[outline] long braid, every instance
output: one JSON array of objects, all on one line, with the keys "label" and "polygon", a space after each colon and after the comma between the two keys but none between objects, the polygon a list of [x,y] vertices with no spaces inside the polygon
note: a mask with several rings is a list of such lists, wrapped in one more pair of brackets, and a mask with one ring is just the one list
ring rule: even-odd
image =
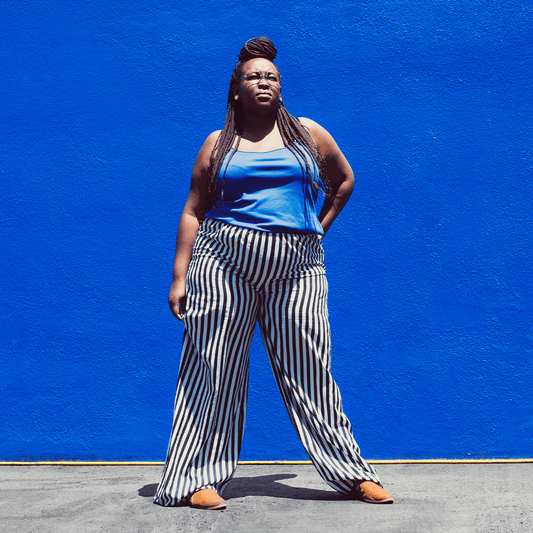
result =
[{"label": "long braid", "polygon": [[[218,198],[217,190],[219,177],[225,157],[235,143],[235,149],[230,157],[237,151],[243,131],[243,118],[240,104],[233,97],[233,87],[240,82],[242,68],[245,62],[254,58],[264,58],[272,62],[276,58],[277,52],[272,41],[264,36],[248,40],[239,53],[239,60],[232,74],[228,93],[227,110],[225,124],[211,154],[210,162],[207,172],[209,181],[208,185],[205,212],[209,210]],[[306,178],[311,181],[314,190],[322,190],[326,195],[331,196],[331,185],[326,173],[324,160],[308,132],[295,117],[289,114],[281,101],[277,113],[278,127],[284,144],[296,157]],[[315,170],[318,170],[318,180],[313,178],[313,172],[306,154],[311,156],[314,161]],[[222,197],[223,195],[225,170],[222,174]]]}]

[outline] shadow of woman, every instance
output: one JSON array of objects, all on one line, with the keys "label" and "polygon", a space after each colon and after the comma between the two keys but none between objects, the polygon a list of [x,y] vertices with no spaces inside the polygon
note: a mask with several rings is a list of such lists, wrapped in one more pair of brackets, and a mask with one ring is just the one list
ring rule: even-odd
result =
[{"label": "shadow of woman", "polygon": [[[328,490],[314,489],[290,486],[280,482],[284,480],[297,478],[297,474],[273,474],[269,475],[248,477],[242,477],[234,478],[225,490],[223,496],[225,500],[240,498],[247,496],[257,496],[301,500],[331,501],[343,499],[342,495],[332,489]],[[137,490],[140,497],[154,497],[159,484],[148,484]]]},{"label": "shadow of woman", "polygon": [[309,500],[330,501],[342,499],[342,495],[333,489],[325,490],[291,486],[280,482],[284,480],[293,479],[299,477],[295,474],[273,474],[269,475],[250,477],[240,477],[233,479],[224,492],[223,497],[227,500],[234,498],[241,498],[245,496],[257,496],[301,500]]},{"label": "shadow of woman", "polygon": [[154,483],[156,484],[150,484],[146,485],[139,489],[138,490],[138,495],[144,497],[154,497],[156,493],[158,485],[158,483]]}]

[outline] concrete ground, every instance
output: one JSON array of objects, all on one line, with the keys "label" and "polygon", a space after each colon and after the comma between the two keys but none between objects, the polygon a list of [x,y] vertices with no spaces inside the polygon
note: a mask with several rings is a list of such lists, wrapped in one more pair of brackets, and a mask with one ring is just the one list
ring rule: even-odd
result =
[{"label": "concrete ground", "polygon": [[142,532],[147,533],[186,532],[378,532],[500,533],[533,532],[533,514],[531,500],[533,493],[533,464],[399,464],[377,466],[385,487],[395,495],[394,505],[375,505],[343,500],[321,480],[312,466],[244,466],[239,466],[236,476],[224,494],[228,506],[226,511],[202,511],[186,507],[164,508],[151,503],[162,468],[150,466],[0,466],[0,531],[12,533]]}]

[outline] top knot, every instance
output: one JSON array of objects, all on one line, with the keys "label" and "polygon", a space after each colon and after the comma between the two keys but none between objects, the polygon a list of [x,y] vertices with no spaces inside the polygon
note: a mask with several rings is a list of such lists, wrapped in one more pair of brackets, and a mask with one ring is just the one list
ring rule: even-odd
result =
[{"label": "top knot", "polygon": [[264,58],[272,62],[276,58],[277,52],[272,41],[265,37],[258,37],[248,40],[242,48],[239,55],[239,61],[243,62],[255,58]]}]

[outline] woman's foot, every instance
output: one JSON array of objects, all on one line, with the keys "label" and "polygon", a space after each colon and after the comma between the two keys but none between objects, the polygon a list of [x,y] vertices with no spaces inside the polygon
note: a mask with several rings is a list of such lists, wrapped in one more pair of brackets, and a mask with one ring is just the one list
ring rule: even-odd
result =
[{"label": "woman's foot", "polygon": [[349,494],[350,498],[368,503],[383,504],[392,504],[394,499],[393,495],[385,490],[377,484],[371,481],[365,481],[360,483],[356,483]]},{"label": "woman's foot", "polygon": [[221,510],[226,508],[226,501],[218,495],[216,491],[212,489],[203,489],[196,492],[189,498],[189,502],[192,507],[201,509],[210,510]]}]

